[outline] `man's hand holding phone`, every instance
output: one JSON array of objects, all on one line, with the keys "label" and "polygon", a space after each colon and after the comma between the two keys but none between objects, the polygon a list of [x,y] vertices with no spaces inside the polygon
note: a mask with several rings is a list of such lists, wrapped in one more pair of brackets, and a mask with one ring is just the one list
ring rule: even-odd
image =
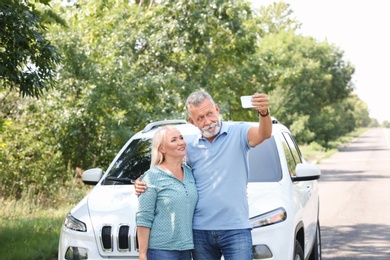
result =
[{"label": "man's hand holding phone", "polygon": [[141,181],[142,176],[140,177],[139,178],[135,180],[134,185],[135,191],[135,195],[139,196],[140,195],[144,192],[147,188],[145,183]]}]

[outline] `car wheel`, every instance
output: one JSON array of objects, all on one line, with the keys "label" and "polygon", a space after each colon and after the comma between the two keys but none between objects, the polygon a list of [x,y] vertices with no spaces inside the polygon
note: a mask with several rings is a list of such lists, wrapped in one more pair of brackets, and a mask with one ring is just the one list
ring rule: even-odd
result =
[{"label": "car wheel", "polygon": [[311,254],[310,255],[309,260],[321,260],[321,240],[320,225],[318,220],[317,223],[316,235],[312,250]]},{"label": "car wheel", "polygon": [[304,259],[303,250],[301,245],[299,241],[297,240],[295,240],[294,255],[294,256],[293,260],[302,260]]}]

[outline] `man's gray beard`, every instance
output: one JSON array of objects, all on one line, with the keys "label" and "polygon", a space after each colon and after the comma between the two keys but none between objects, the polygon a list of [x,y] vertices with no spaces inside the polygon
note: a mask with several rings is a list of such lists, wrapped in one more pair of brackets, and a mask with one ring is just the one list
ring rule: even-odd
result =
[{"label": "man's gray beard", "polygon": [[[220,132],[221,126],[220,121],[213,123],[208,126],[204,127],[201,132],[202,132],[202,136],[205,138],[211,138],[215,136]],[[214,127],[215,127],[213,132],[208,132],[207,130]]]}]

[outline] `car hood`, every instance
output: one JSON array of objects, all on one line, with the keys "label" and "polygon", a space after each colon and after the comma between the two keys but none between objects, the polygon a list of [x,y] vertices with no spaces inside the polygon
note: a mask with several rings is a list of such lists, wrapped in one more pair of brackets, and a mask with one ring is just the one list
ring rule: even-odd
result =
[{"label": "car hood", "polygon": [[91,218],[93,224],[98,223],[135,223],[135,215],[138,205],[138,199],[134,192],[134,185],[99,185],[94,188],[90,193],[88,197],[88,205],[89,211]]},{"label": "car hood", "polygon": [[[134,192],[134,185],[96,185],[90,192],[72,211],[72,215],[79,219],[87,224],[87,232],[93,232],[94,237],[99,250],[99,254],[104,257],[120,257],[134,255],[135,254],[135,246],[131,241],[135,241],[136,233],[136,224],[135,217],[138,206],[138,199]],[[126,227],[130,241],[130,248],[120,252],[117,247],[119,239],[124,238],[118,236],[122,227]],[[112,249],[110,250],[103,249],[103,241],[111,241]],[[106,231],[108,227],[111,235],[107,236]]]},{"label": "car hood", "polygon": [[[138,205],[138,199],[134,192],[134,185],[98,185],[89,193],[87,202],[89,214],[93,223],[93,224],[105,222],[106,223],[135,223],[135,215]],[[250,212],[254,211],[257,212],[249,215],[258,214],[258,211],[266,212],[278,207],[283,206],[283,192],[281,184],[277,182],[272,182],[268,183],[248,183],[248,201]]]},{"label": "car hood", "polygon": [[[134,185],[98,185],[92,190],[88,196],[88,209],[92,224],[95,227],[99,226],[103,223],[124,223],[135,224],[135,215],[138,205],[138,198],[134,193]],[[277,182],[272,182],[268,183],[248,183],[248,201],[250,212],[250,217],[267,212],[276,208],[283,206],[283,192],[281,184]]]},{"label": "car hood", "polygon": [[264,183],[259,182],[257,183],[249,183],[247,193],[248,193],[249,215],[250,218],[273,210],[277,208],[286,206],[283,199],[286,193],[282,188],[282,184],[278,182],[274,182]]}]

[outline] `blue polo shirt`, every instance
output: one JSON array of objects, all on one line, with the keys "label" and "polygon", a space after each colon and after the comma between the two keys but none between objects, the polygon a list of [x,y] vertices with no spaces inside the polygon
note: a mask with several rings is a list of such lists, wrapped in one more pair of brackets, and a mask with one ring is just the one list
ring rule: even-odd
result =
[{"label": "blue polo shirt", "polygon": [[247,155],[250,148],[247,137],[250,126],[246,124],[242,123],[231,125],[223,123],[220,132],[212,143],[200,136],[187,140],[187,149],[188,163],[192,168],[195,179],[198,192],[198,202],[195,209],[193,227],[194,229],[203,230],[225,230],[250,228],[247,195],[248,172]]},{"label": "blue polo shirt", "polygon": [[193,240],[192,227],[193,213],[198,199],[194,178],[188,166],[183,166],[184,172],[184,177],[182,182],[171,174],[162,170],[158,167],[154,166],[146,172],[142,180],[146,183],[148,188],[144,193],[139,196],[139,205],[136,217],[137,226],[142,226],[151,228],[150,232],[149,245],[149,249],[172,250],[188,250],[194,248]]}]

